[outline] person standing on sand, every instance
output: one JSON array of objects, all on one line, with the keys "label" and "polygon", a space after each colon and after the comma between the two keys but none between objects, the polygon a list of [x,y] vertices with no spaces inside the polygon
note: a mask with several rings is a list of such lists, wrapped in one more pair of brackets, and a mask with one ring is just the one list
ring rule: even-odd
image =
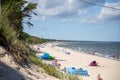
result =
[{"label": "person standing on sand", "polygon": [[98,76],[98,80],[103,80],[100,75],[99,73]]}]

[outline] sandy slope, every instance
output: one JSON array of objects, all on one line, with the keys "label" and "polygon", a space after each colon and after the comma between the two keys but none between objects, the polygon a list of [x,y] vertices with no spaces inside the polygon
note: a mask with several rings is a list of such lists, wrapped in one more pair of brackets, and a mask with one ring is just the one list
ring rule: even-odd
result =
[{"label": "sandy slope", "polygon": [[[41,51],[51,53],[49,54],[57,58],[59,63],[61,64],[61,70],[64,67],[73,67],[87,69],[89,71],[89,75],[91,76],[87,77],[83,77],[84,80],[97,80],[97,75],[100,74],[102,75],[100,76],[104,79],[102,80],[120,80],[120,68],[119,70],[120,66],[120,61],[113,60],[101,57],[95,56],[96,55],[91,55],[79,52],[73,51],[72,50],[59,47],[52,47],[52,44],[47,44],[44,48],[40,47],[40,49]],[[88,66],[91,61],[92,61],[95,60],[99,63],[100,67],[92,67]],[[62,51],[68,51],[72,54],[68,55],[66,54]],[[37,54],[38,57],[41,54]]]},{"label": "sandy slope", "polygon": [[[5,55],[0,57],[0,80],[2,79],[5,80],[59,80],[55,78],[46,74],[43,69],[42,69],[37,66],[33,65],[32,64],[30,68],[26,68],[28,67],[24,68],[19,66],[13,61],[12,57],[6,54]],[[5,51],[0,45],[0,55],[5,52]]]}]

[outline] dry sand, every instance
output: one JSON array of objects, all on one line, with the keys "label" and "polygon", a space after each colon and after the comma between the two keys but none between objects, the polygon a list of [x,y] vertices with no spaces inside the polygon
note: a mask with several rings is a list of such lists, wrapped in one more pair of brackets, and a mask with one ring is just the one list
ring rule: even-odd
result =
[{"label": "dry sand", "polygon": [[15,63],[10,55],[5,54],[6,55],[1,55],[3,54],[6,52],[0,45],[0,80],[60,80],[56,78],[45,73],[43,69],[38,67],[39,66],[31,65],[31,67],[27,68],[29,67],[24,68]]},{"label": "dry sand", "polygon": [[[102,80],[120,80],[120,69],[119,71],[120,65],[120,61],[118,61],[102,57],[88,54],[80,52],[78,52],[68,49],[60,47],[55,46],[53,47],[52,48],[52,44],[47,44],[46,46],[42,47],[40,47],[40,50],[44,52],[48,52],[49,54],[53,56],[57,59],[58,59],[58,63],[62,64],[61,65],[61,69],[65,68],[63,67],[69,67],[67,68],[71,67],[80,68],[87,69],[90,76],[86,77],[83,77],[83,80],[97,80],[97,75],[100,74],[102,75],[100,76],[104,79]],[[100,66],[98,67],[92,67],[88,66],[91,61],[94,61],[92,60],[96,60]],[[68,51],[72,54],[68,55],[66,54],[62,51]],[[37,56],[40,56],[41,54],[42,53],[38,53]]]},{"label": "dry sand", "polygon": [[[93,55],[85,54],[87,53],[78,52],[68,49],[55,46],[56,47],[52,47],[52,44],[48,44],[45,46],[40,47],[40,51],[45,52],[51,53],[49,54],[53,56],[57,59],[58,59],[58,63],[62,64],[61,65],[61,67],[59,68],[63,69],[64,67],[68,67],[68,68],[72,67],[79,68],[87,69],[90,76],[86,77],[84,75],[83,80],[97,80],[97,75],[100,74],[103,79],[104,80],[120,80],[120,75],[119,77],[120,72],[119,67],[120,69],[120,61],[118,61],[101,57]],[[40,68],[39,68],[36,66],[34,64],[32,68],[28,68],[24,69],[25,68],[20,67],[20,70],[16,69],[18,68],[18,65],[14,63],[14,62],[11,57],[6,54],[6,55],[3,56],[5,57],[0,57],[0,70],[5,74],[2,74],[2,78],[3,77],[10,80],[21,80],[21,78],[25,78],[25,80],[59,80],[55,78],[44,73],[44,71]],[[92,67],[88,66],[91,61],[92,61],[95,60],[99,63],[100,67]],[[70,52],[70,55],[65,54],[64,51],[66,51]],[[35,55],[39,56],[42,55],[40,54],[42,53],[39,53]],[[5,50],[1,51],[1,46],[0,48],[0,52],[5,52],[3,51]],[[35,46],[36,48],[39,46]],[[51,63],[50,61],[47,63]],[[0,77],[1,79],[1,74]]]}]

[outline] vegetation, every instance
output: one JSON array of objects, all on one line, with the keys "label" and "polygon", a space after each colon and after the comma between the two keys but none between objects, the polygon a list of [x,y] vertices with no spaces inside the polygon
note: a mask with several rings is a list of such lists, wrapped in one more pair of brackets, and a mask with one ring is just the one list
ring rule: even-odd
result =
[{"label": "vegetation", "polygon": [[41,38],[41,39],[37,37],[33,36],[30,35],[24,32],[22,32],[21,35],[21,39],[20,40],[27,43],[31,44],[44,43],[48,41],[52,41],[54,40],[46,39]]},{"label": "vegetation", "polygon": [[43,68],[45,71],[46,72],[51,75],[56,77],[62,80],[80,80],[78,79],[80,78],[75,75],[66,75],[68,74],[65,75],[56,69],[52,67],[48,64],[46,64],[44,63],[33,54],[30,56],[30,61],[35,64]]},{"label": "vegetation", "polygon": [[58,75],[59,71],[52,67],[48,64],[43,63],[42,61],[33,54],[30,56],[30,61],[35,64],[41,67],[49,74],[58,78],[60,78],[59,73]]},{"label": "vegetation", "polygon": [[35,9],[37,4],[33,3],[28,3],[27,6],[23,6],[27,3],[25,0],[1,0],[1,13],[2,11],[1,15],[0,24],[1,24],[0,29],[0,43],[7,51],[11,53],[10,55],[12,55],[14,60],[19,64],[21,65],[26,64],[28,65],[28,60],[30,53],[29,55],[29,51],[25,43],[24,45],[21,40],[20,41],[21,37],[21,36],[23,32],[23,19],[25,19],[26,17],[27,21],[25,23],[29,25],[31,24],[32,25],[29,21],[31,19],[31,15],[30,15],[31,13],[36,14],[31,10]]},{"label": "vegetation", "polygon": [[[57,70],[49,65],[44,63],[33,54],[35,53],[30,52],[28,47],[29,44],[42,43],[50,40],[46,39],[40,39],[34,36],[30,36],[30,35],[24,32],[23,31],[23,24],[27,24],[29,26],[33,26],[33,25],[30,21],[31,17],[32,18],[31,14],[38,15],[32,11],[37,7],[37,4],[35,3],[28,3],[27,1],[23,0],[1,0],[1,10],[0,25],[0,45],[4,47],[9,53],[13,58],[15,62],[22,66],[27,65],[28,67],[30,63],[33,63],[41,67],[49,74],[58,78],[65,79],[66,77],[67,76],[63,76],[61,77],[62,73],[61,73]],[[76,80],[78,79],[72,76],[68,76],[66,80]],[[25,5],[26,3],[26,7]]]}]

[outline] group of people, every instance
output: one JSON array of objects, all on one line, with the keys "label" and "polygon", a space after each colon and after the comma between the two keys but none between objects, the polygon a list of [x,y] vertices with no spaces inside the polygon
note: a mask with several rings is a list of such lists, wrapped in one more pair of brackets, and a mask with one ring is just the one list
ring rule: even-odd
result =
[{"label": "group of people", "polygon": [[[58,63],[57,59],[54,59],[51,64],[52,67],[60,69],[61,64],[59,63]],[[93,60],[95,61],[93,61],[88,65],[91,66],[99,66],[97,61]],[[98,80],[104,80],[102,79],[100,74],[98,74],[97,79]],[[66,72],[66,68],[65,66],[63,70],[64,72],[65,74]],[[79,69],[82,70],[82,68]]]}]

